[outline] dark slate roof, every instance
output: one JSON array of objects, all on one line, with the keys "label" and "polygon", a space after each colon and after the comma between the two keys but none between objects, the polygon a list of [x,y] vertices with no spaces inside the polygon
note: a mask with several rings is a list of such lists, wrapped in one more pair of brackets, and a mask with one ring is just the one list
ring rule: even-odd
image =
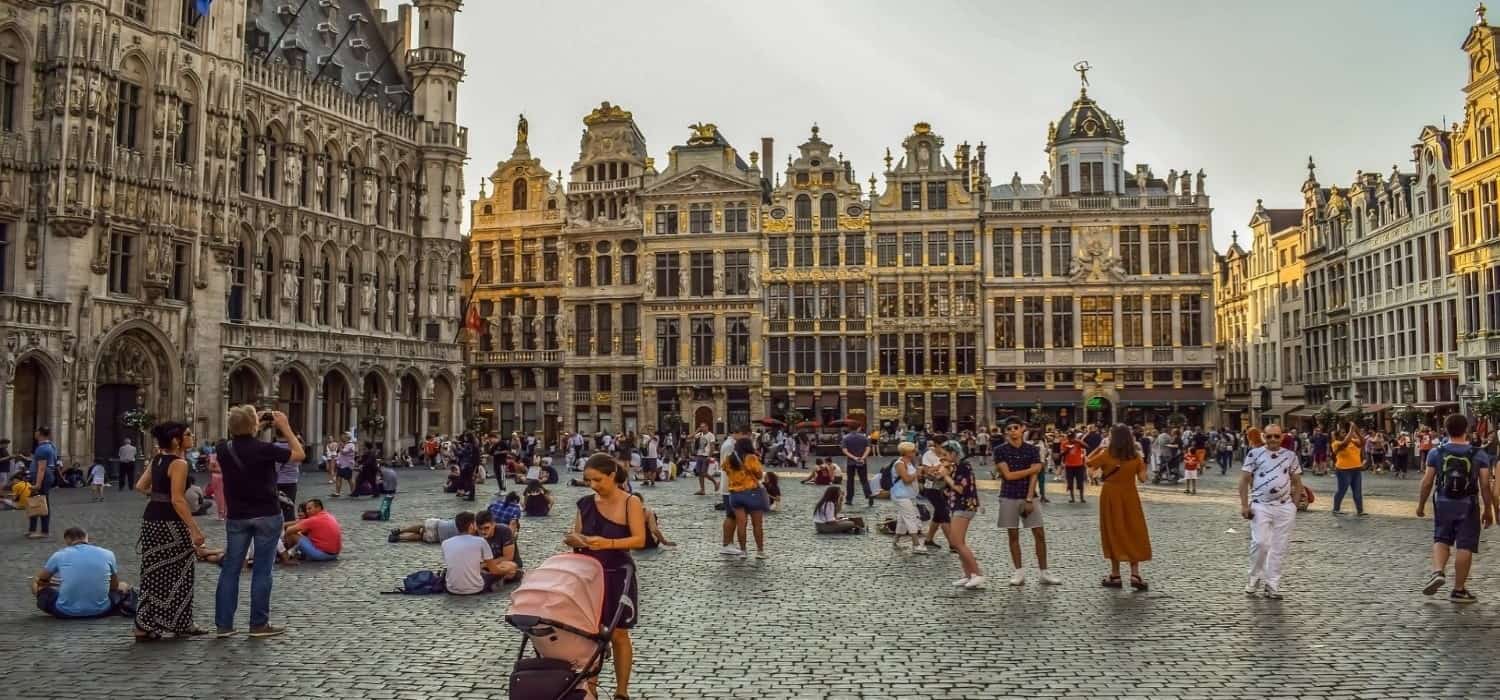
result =
[{"label": "dark slate roof", "polygon": [[1270,232],[1275,233],[1292,227],[1301,226],[1303,214],[1302,209],[1266,209],[1265,211],[1270,221]]},{"label": "dark slate roof", "polygon": [[1079,97],[1056,123],[1056,143],[1072,139],[1095,139],[1100,138],[1123,139],[1123,134],[1118,122],[1097,105],[1085,92],[1081,92]]},{"label": "dark slate roof", "polygon": [[[246,18],[247,24],[266,34],[268,42],[275,42],[280,36],[280,44],[270,47],[273,62],[282,61],[293,64],[300,60],[307,75],[316,75],[335,47],[332,58],[334,65],[323,71],[321,80],[330,81],[335,77],[335,67],[341,68],[337,75],[338,84],[345,92],[384,99],[390,106],[411,109],[405,77],[397,69],[395,60],[379,29],[377,16],[366,0],[310,0],[304,4],[301,0],[266,0],[260,3],[260,14]],[[403,45],[393,48],[402,53],[411,47]],[[303,11],[288,25],[300,5]],[[354,33],[344,38],[353,27]]]}]

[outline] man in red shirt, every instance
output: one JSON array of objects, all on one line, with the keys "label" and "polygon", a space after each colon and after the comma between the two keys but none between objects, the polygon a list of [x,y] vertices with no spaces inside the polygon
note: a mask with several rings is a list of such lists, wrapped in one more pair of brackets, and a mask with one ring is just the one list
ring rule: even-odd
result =
[{"label": "man in red shirt", "polygon": [[341,527],[334,517],[324,509],[321,500],[315,498],[303,503],[304,517],[285,525],[285,546],[289,552],[295,552],[307,561],[330,561],[336,559],[341,550],[342,542]]},{"label": "man in red shirt", "polygon": [[1064,438],[1060,449],[1069,496],[1069,502],[1074,503],[1074,491],[1076,486],[1078,503],[1086,503],[1084,495],[1087,476],[1087,470],[1085,464],[1086,452],[1084,443],[1077,439],[1075,434],[1069,434]]}]

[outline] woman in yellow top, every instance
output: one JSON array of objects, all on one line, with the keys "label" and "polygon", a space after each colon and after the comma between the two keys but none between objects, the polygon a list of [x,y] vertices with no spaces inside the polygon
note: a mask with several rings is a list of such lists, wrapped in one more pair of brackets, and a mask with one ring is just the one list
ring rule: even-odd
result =
[{"label": "woman in yellow top", "polygon": [[737,440],[733,451],[722,466],[728,481],[728,508],[732,509],[736,535],[741,555],[746,551],[746,524],[748,519],[752,525],[757,551],[756,558],[765,558],[763,520],[765,512],[769,509],[769,500],[761,482],[764,467],[756,454],[753,439],[745,437]]},{"label": "woman in yellow top", "polygon": [[1351,490],[1357,513],[1360,517],[1366,515],[1363,507],[1362,488],[1363,456],[1362,457],[1363,438],[1356,424],[1352,421],[1347,424],[1346,432],[1334,440],[1332,448],[1334,453],[1337,483],[1332,512],[1336,515],[1342,514],[1341,505],[1347,490]]}]

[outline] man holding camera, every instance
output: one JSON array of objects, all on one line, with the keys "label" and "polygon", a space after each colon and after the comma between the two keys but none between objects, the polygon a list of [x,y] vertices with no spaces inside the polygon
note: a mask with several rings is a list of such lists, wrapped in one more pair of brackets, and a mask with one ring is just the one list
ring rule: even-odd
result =
[{"label": "man holding camera", "polygon": [[[286,628],[269,625],[272,570],[276,557],[276,544],[282,534],[282,511],[278,500],[277,479],[278,465],[289,462],[302,462],[305,458],[304,448],[282,412],[274,411],[259,412],[253,405],[231,407],[228,416],[229,439],[219,444],[216,451],[223,478],[227,512],[227,544],[215,597],[216,635],[221,638],[235,635],[234,620],[238,602],[239,581],[247,553],[253,543],[254,549],[251,589],[250,637],[267,637],[282,634]],[[286,446],[261,441],[255,437],[258,430],[272,426]]]}]

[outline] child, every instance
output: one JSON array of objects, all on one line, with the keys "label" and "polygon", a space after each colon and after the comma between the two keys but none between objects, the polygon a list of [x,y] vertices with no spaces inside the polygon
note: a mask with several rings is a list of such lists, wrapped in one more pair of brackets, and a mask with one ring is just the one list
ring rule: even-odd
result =
[{"label": "child", "polygon": [[90,469],[89,481],[92,494],[92,502],[103,502],[103,492],[106,478],[104,464],[96,462]]},{"label": "child", "polygon": [[829,486],[815,506],[813,518],[816,532],[820,534],[861,534],[866,526],[861,518],[846,518],[841,516],[842,502],[842,492],[838,486]]},{"label": "child", "polygon": [[1197,482],[1199,478],[1199,469],[1202,457],[1202,453],[1197,450],[1189,450],[1184,455],[1184,466],[1186,486],[1184,493],[1187,493],[1196,495]]},{"label": "child", "polygon": [[12,473],[8,487],[11,496],[3,501],[3,509],[25,510],[28,506],[31,486],[24,471]]}]

